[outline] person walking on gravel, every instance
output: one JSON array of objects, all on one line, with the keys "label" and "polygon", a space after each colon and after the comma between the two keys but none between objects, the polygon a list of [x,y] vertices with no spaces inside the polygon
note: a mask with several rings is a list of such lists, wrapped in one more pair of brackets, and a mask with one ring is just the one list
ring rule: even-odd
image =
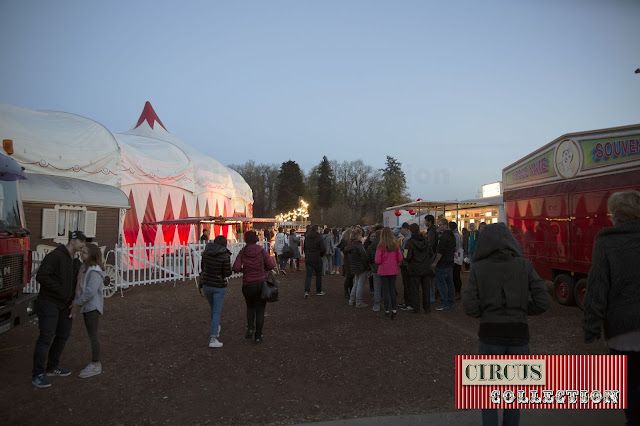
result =
[{"label": "person walking on gravel", "polygon": [[233,271],[237,273],[243,272],[242,292],[245,299],[247,310],[247,330],[245,336],[247,338],[255,337],[255,343],[261,343],[264,321],[266,301],[262,299],[262,286],[264,281],[267,280],[269,271],[275,268],[275,264],[265,249],[256,244],[258,241],[258,235],[253,231],[248,231],[245,235],[245,241],[247,245],[243,248],[237,256],[233,266]]},{"label": "person walking on gravel", "polygon": [[220,325],[220,318],[226,292],[227,282],[227,278],[232,275],[232,272],[230,263],[231,253],[227,248],[227,239],[223,236],[219,234],[214,240],[206,245],[202,256],[200,282],[199,284],[201,293],[207,300],[210,306],[210,338],[208,346],[212,348],[222,347],[223,343],[218,340],[221,328]]}]

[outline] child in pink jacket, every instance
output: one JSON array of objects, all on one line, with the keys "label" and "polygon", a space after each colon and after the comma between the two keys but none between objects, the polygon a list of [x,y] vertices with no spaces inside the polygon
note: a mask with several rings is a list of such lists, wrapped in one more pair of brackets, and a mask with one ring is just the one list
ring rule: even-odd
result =
[{"label": "child in pink jacket", "polygon": [[[384,303],[385,316],[393,320],[397,312],[397,304],[395,286],[396,277],[399,272],[398,264],[404,259],[392,231],[389,227],[382,228],[381,236],[375,256],[375,263],[379,265],[378,270],[378,274],[380,278]],[[389,299],[391,299],[391,315],[389,312]]]}]

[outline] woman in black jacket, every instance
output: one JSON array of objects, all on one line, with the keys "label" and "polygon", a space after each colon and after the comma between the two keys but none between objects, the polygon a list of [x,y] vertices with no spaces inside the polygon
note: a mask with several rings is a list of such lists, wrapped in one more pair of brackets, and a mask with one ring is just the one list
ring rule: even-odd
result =
[{"label": "woman in black jacket", "polygon": [[350,307],[354,305],[359,308],[363,308],[369,305],[363,302],[363,292],[368,275],[369,267],[365,250],[362,243],[363,233],[362,228],[356,228],[351,234],[350,243],[344,250],[349,259],[350,270],[355,280],[354,285],[351,291],[349,302]]},{"label": "woman in black jacket", "polygon": [[220,318],[227,285],[227,279],[232,273],[230,261],[231,253],[227,248],[227,239],[223,236],[217,236],[213,242],[207,244],[203,253],[201,264],[200,287],[201,294],[207,299],[211,309],[211,326],[209,347],[214,348],[222,347],[224,345],[217,339],[221,330],[220,323]]}]

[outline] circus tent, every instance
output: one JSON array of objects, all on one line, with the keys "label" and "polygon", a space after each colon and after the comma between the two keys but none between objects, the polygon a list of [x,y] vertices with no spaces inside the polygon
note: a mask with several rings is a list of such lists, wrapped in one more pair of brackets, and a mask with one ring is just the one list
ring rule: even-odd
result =
[{"label": "circus tent", "polygon": [[[242,177],[213,158],[199,152],[167,131],[148,101],[135,126],[125,133],[112,133],[98,122],[70,113],[54,111],[36,111],[0,104],[0,127],[3,139],[12,139],[14,143],[14,158],[30,173],[78,179],[117,187],[127,195],[131,208],[121,215],[123,241],[129,244],[169,244],[197,240],[193,227],[177,226],[141,225],[142,223],[196,216],[252,216],[253,193]],[[223,234],[230,239],[236,238],[232,226],[218,226],[211,235]]]}]

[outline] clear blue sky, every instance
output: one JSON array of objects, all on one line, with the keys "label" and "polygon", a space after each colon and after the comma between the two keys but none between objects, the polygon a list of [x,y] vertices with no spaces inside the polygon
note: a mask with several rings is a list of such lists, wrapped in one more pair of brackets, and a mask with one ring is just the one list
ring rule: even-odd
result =
[{"label": "clear blue sky", "polygon": [[134,126],[148,99],[171,134],[227,165],[252,159],[260,163],[281,163],[292,158],[307,170],[327,155],[330,160],[357,160],[382,168],[387,154],[402,162],[413,199],[472,199],[482,184],[501,180],[501,169],[565,133],[639,123],[640,76],[633,73],[640,65],[640,0],[379,1],[365,0],[315,1],[90,1],[0,0],[0,51],[2,55],[0,102],[33,109],[66,111],[96,120],[113,132],[125,132]]}]

